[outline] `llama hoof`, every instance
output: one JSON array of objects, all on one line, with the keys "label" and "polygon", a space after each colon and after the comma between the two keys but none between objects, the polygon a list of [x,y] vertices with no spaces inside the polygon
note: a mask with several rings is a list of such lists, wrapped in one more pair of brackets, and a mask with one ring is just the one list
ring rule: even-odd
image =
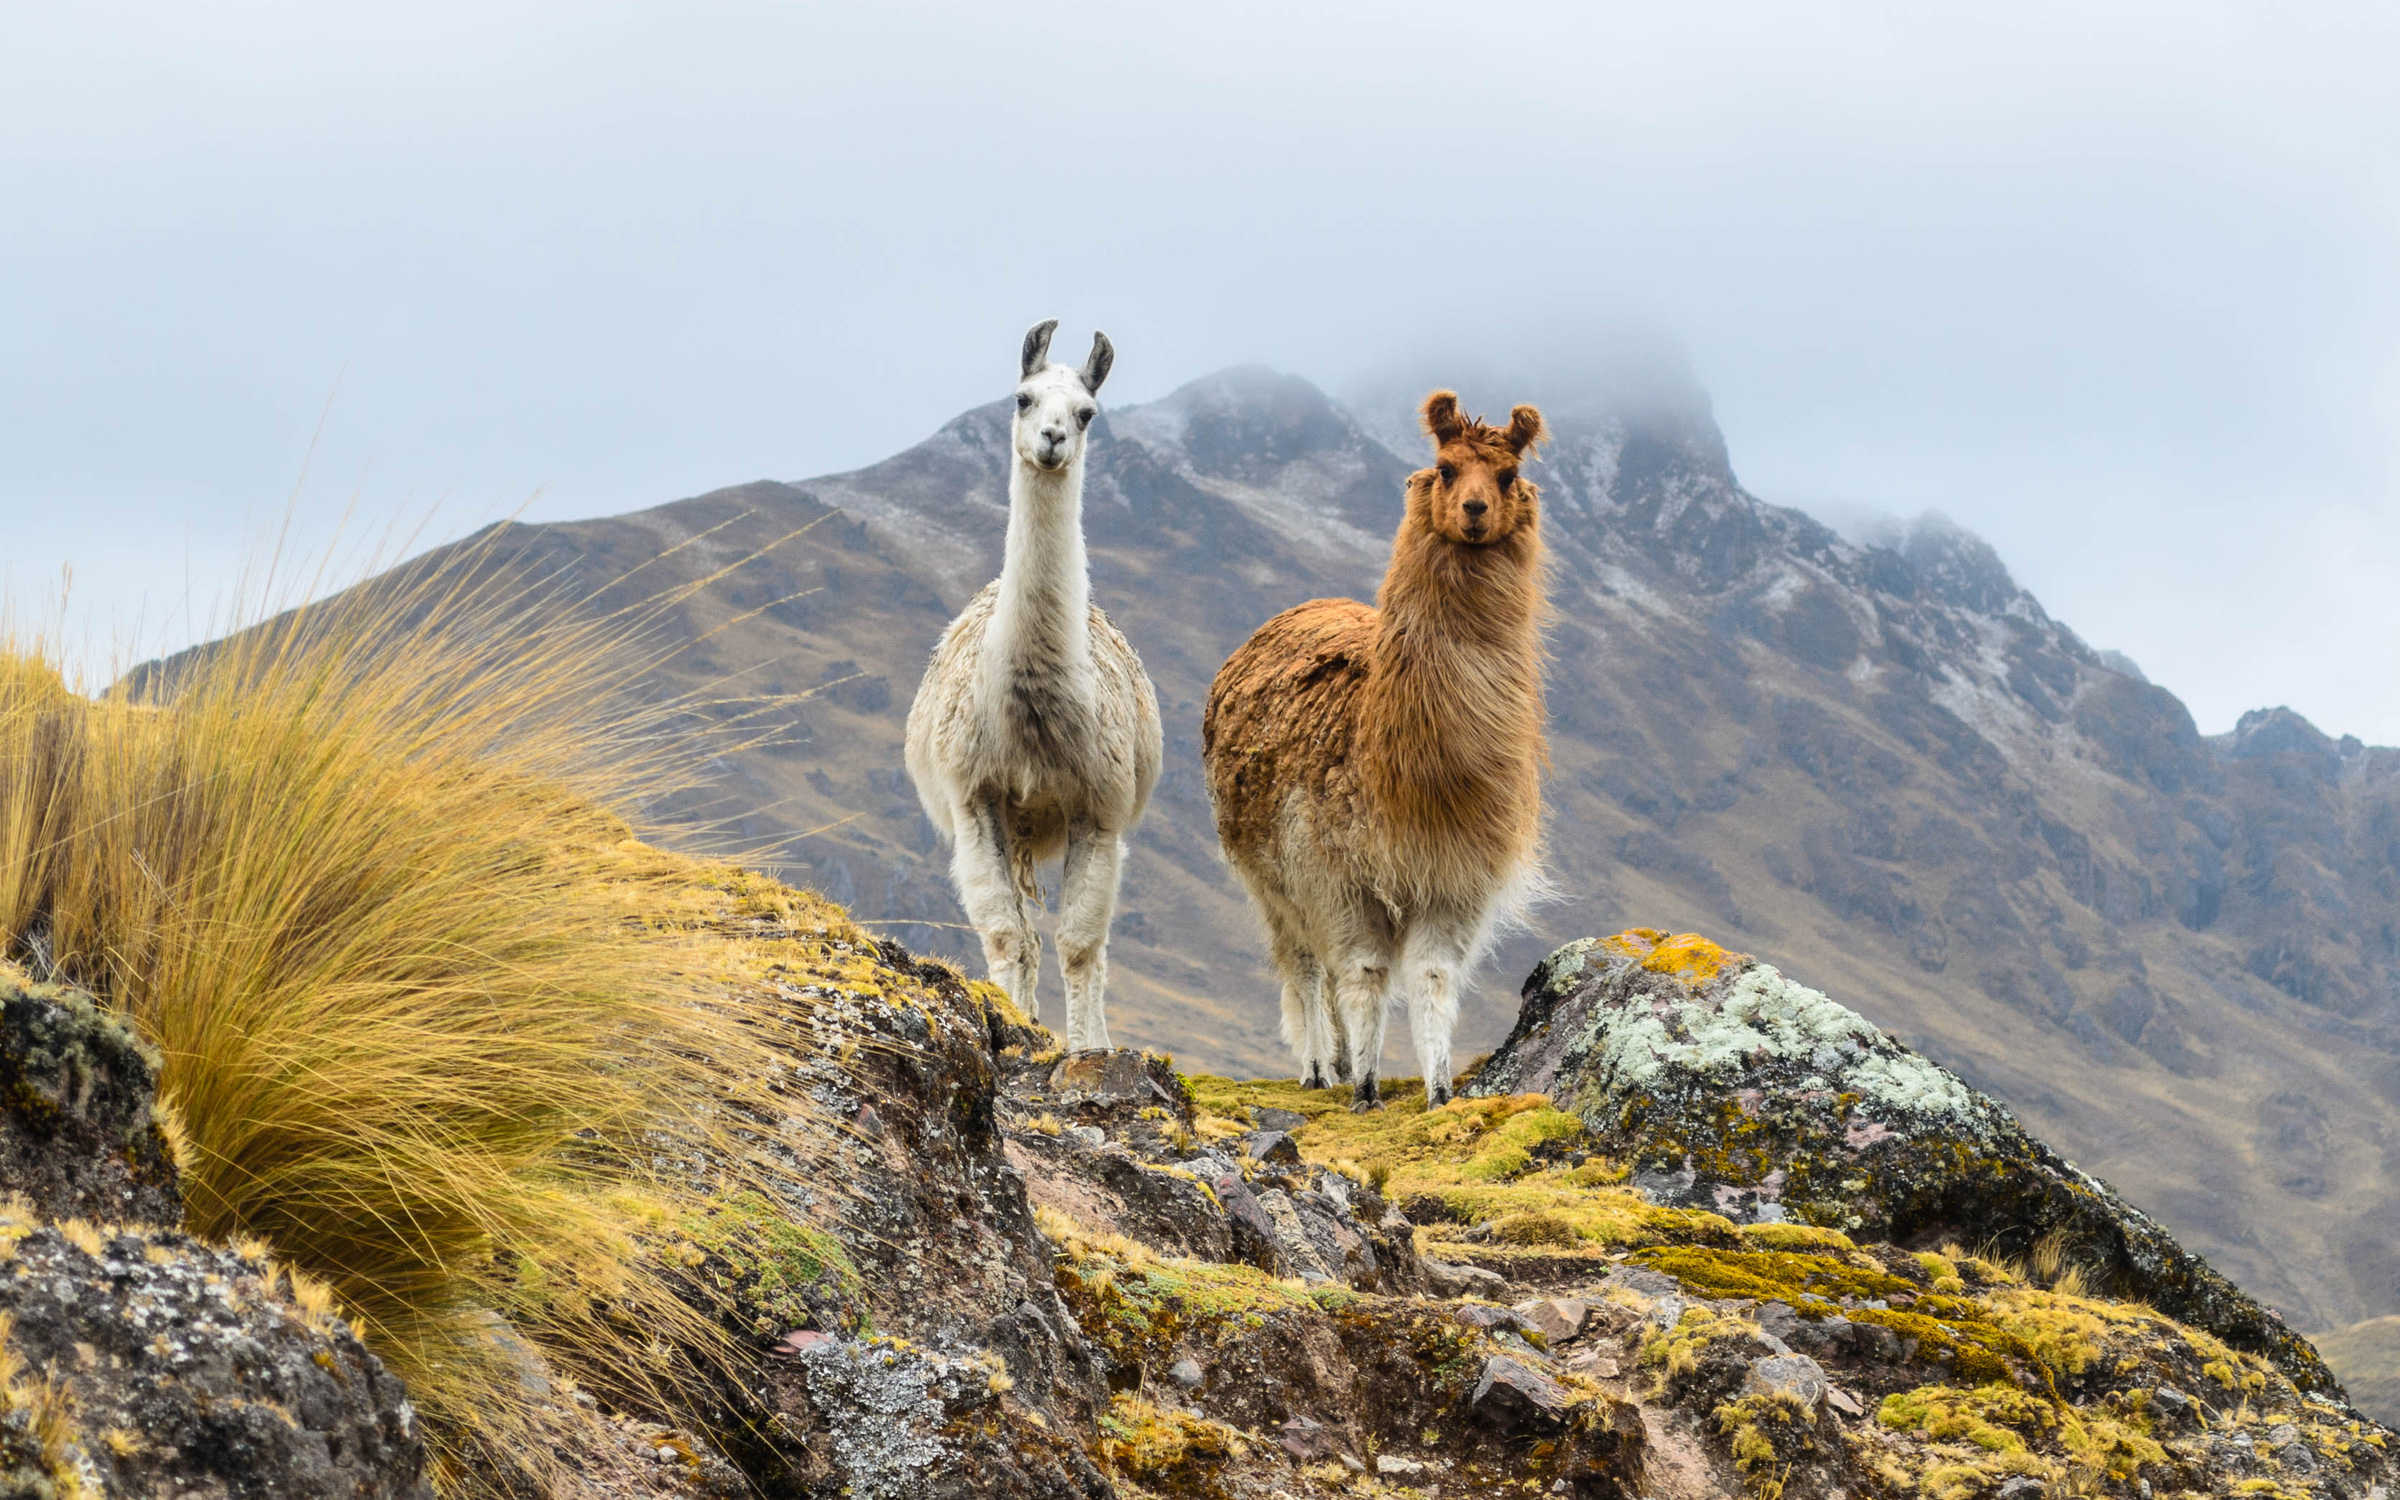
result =
[{"label": "llama hoof", "polygon": [[1314,1067],[1308,1073],[1302,1085],[1304,1089],[1319,1090],[1331,1087],[1321,1067]]},{"label": "llama hoof", "polygon": [[1371,1075],[1357,1082],[1354,1088],[1354,1099],[1350,1108],[1353,1113],[1364,1113],[1379,1110],[1383,1107],[1377,1080]]},{"label": "llama hoof", "polygon": [[1428,1108],[1439,1107],[1451,1101],[1454,1096],[1453,1089],[1444,1085],[1436,1085],[1428,1091]]}]

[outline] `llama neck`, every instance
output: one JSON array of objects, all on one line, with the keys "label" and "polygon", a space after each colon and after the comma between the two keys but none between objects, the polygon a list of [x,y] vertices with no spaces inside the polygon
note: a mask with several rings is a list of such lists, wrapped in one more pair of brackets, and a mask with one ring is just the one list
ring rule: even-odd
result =
[{"label": "llama neck", "polygon": [[1017,460],[1010,481],[1010,511],[998,594],[983,650],[987,681],[1024,673],[1089,672],[1088,565],[1080,519],[1084,463],[1081,458],[1055,474]]},{"label": "llama neck", "polygon": [[1442,839],[1513,858],[1511,829],[1527,831],[1538,789],[1542,726],[1540,545],[1531,526],[1482,548],[1451,544],[1414,519],[1402,527],[1379,599],[1379,627],[1368,679],[1369,721],[1375,726],[1364,766],[1388,817],[1403,828],[1439,831]]}]

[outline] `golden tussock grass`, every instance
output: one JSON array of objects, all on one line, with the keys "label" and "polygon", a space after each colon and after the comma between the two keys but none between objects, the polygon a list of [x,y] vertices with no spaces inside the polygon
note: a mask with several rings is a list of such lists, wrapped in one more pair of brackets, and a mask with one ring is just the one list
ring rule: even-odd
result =
[{"label": "golden tussock grass", "polygon": [[[743,1096],[775,1068],[695,947],[645,918],[688,866],[641,844],[610,809],[689,784],[698,758],[724,745],[696,739],[688,704],[642,704],[629,693],[658,605],[606,618],[544,595],[493,557],[488,543],[444,567],[412,566],[324,603],[289,611],[87,698],[61,679],[56,641],[0,640],[0,940],[26,968],[88,988],[133,1022],[163,1057],[160,1096],[173,1121],[190,1231],[270,1248],[313,1322],[338,1309],[409,1383],[456,1489],[459,1452],[506,1453],[533,1400],[519,1374],[522,1338],[592,1383],[663,1401],[681,1377],[656,1347],[723,1350],[722,1337],[641,1252],[614,1201],[686,1191],[693,1162],[739,1173],[746,1146],[735,1123],[773,1105]],[[678,1162],[686,1180],[656,1181],[658,1161]]]}]

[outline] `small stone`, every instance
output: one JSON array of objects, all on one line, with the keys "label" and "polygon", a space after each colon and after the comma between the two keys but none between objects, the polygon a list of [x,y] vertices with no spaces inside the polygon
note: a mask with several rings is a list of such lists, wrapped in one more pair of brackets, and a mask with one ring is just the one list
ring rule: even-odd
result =
[{"label": "small stone", "polygon": [[1177,1103],[1151,1075],[1151,1064],[1142,1053],[1124,1048],[1072,1053],[1055,1066],[1048,1081],[1051,1092],[1062,1094],[1081,1094],[1103,1102],[1146,1103],[1156,1100],[1172,1106]]},{"label": "small stone", "polygon": [[1281,1424],[1279,1432],[1279,1446],[1296,1461],[1304,1463],[1319,1461],[1333,1456],[1340,1448],[1339,1434],[1307,1416],[1296,1416]]},{"label": "small stone", "polygon": [[666,1464],[674,1462],[676,1458],[675,1450],[671,1447],[663,1444],[656,1446],[653,1456],[658,1463]]},{"label": "small stone", "polygon": [[1518,1304],[1515,1310],[1523,1317],[1530,1328],[1541,1333],[1549,1341],[1556,1342],[1573,1337],[1581,1328],[1589,1312],[1589,1305],[1580,1298],[1545,1298]]},{"label": "small stone", "polygon": [[1344,1467],[1355,1473],[1367,1473],[1366,1465],[1354,1456],[1346,1452],[1340,1455],[1340,1461]]},{"label": "small stone", "polygon": [[1680,1294],[1682,1284],[1664,1273],[1640,1267],[1618,1267],[1609,1271],[1603,1279],[1603,1285],[1631,1291],[1643,1296],[1653,1298]]},{"label": "small stone", "polygon": [[2283,1468],[2303,1473],[2313,1473],[2318,1467],[2317,1455],[2303,1443],[2294,1441],[2275,1447],[2273,1455],[2277,1463]]},{"label": "small stone", "polygon": [[1298,1130],[1307,1123],[1307,1117],[1300,1112],[1272,1107],[1258,1106],[1252,1108],[1251,1115],[1254,1125],[1261,1130],[1288,1132]]},{"label": "small stone", "polygon": [[1283,1131],[1262,1130],[1252,1132],[1242,1138],[1241,1145],[1245,1157],[1255,1161],[1288,1166],[1298,1166],[1301,1160],[1297,1144],[1289,1134]]},{"label": "small stone", "polygon": [[1559,1431],[1565,1427],[1569,1399],[1563,1387],[1530,1366],[1503,1354],[1488,1358],[1472,1400],[1473,1409],[1488,1422],[1504,1431]]},{"label": "small stone", "polygon": [[1198,1388],[1203,1382],[1205,1377],[1201,1366],[1193,1359],[1186,1357],[1176,1362],[1168,1372],[1170,1380],[1187,1389]]},{"label": "small stone", "polygon": [[1827,1394],[1828,1404],[1835,1410],[1847,1416],[1855,1418],[1865,1416],[1864,1407],[1852,1394],[1838,1386],[1829,1386]]},{"label": "small stone", "polygon": [[2040,1500],[2048,1493],[2047,1486],[2040,1480],[2027,1476],[2016,1476],[2004,1482],[1994,1494],[1994,1500]]},{"label": "small stone", "polygon": [[1452,1309],[1452,1315],[1456,1321],[1466,1326],[1485,1331],[1501,1330],[1516,1331],[1524,1329],[1527,1325],[1523,1316],[1514,1309],[1483,1303],[1470,1303]]},{"label": "small stone", "polygon": [[1775,1355],[1752,1360],[1742,1388],[1743,1395],[1766,1395],[1788,1397],[1814,1412],[1828,1400],[1831,1383],[1816,1361],[1804,1355]]},{"label": "small stone", "polygon": [[1376,1457],[1375,1470],[1379,1476],[1404,1476],[1417,1474],[1426,1470],[1429,1466],[1422,1462],[1391,1454],[1381,1454]]},{"label": "small stone", "polygon": [[2173,1387],[2162,1384],[2153,1391],[2149,1403],[2150,1408],[2170,1423],[2179,1427],[2190,1423],[2195,1415],[2197,1404],[2193,1398]]},{"label": "small stone", "polygon": [[1484,1268],[1468,1265],[1456,1265],[1427,1257],[1420,1260],[1430,1288],[1438,1298],[1446,1299],[1469,1295],[1494,1296],[1506,1288],[1505,1278]]},{"label": "small stone", "polygon": [[1107,1139],[1105,1132],[1095,1126],[1077,1125],[1066,1129],[1063,1134],[1071,1142],[1087,1150],[1096,1150],[1105,1144]]}]

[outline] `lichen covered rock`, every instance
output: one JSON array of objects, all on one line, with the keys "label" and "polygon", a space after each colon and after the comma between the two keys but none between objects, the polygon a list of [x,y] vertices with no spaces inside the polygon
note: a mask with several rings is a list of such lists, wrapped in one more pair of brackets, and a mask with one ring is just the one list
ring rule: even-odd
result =
[{"label": "lichen covered rock", "polygon": [[731,946],[741,998],[775,1037],[785,1065],[775,1084],[790,1112],[774,1124],[786,1168],[685,1212],[657,1231],[657,1253],[693,1280],[696,1297],[724,1320],[755,1358],[748,1378],[726,1383],[711,1437],[761,1493],[808,1496],[1049,1497],[1102,1500],[1109,1489],[1084,1441],[1108,1398],[1098,1368],[1052,1283],[1050,1246],[1036,1229],[1024,1183],[1006,1155],[997,1112],[1004,1056],[1048,1045],[994,990],[865,933],[828,903],[753,876],[725,870],[690,926]]},{"label": "lichen covered rock", "polygon": [[2092,1286],[2147,1303],[2242,1350],[2266,1356],[2301,1390],[2340,1397],[2340,1386],[2306,1340],[2180,1245],[2162,1226],[2024,1131],[2008,1110],[1825,995],[1702,938],[1643,929],[1562,946],[1528,977],[1517,1027],[1465,1088],[1470,1096],[1540,1092],[1585,1123],[1596,1145],[1630,1167],[1632,1183],[1656,1204],[1708,1210],[1736,1223],[1785,1223],[1838,1229],[1853,1239],[1928,1248],[1951,1242],[2078,1265]]},{"label": "lichen covered rock", "polygon": [[294,1280],[258,1255],[209,1248],[175,1231],[96,1227],[78,1219],[51,1226],[12,1210],[0,1213],[0,1493],[28,1496],[222,1496],[282,1500],[429,1500],[422,1447],[404,1391],[337,1315],[323,1290]]},{"label": "lichen covered rock", "polygon": [[157,1058],[132,1030],[80,990],[32,981],[12,967],[0,964],[0,1184],[25,1198],[40,1216],[174,1227],[182,1217],[170,1144],[153,1114]]}]

